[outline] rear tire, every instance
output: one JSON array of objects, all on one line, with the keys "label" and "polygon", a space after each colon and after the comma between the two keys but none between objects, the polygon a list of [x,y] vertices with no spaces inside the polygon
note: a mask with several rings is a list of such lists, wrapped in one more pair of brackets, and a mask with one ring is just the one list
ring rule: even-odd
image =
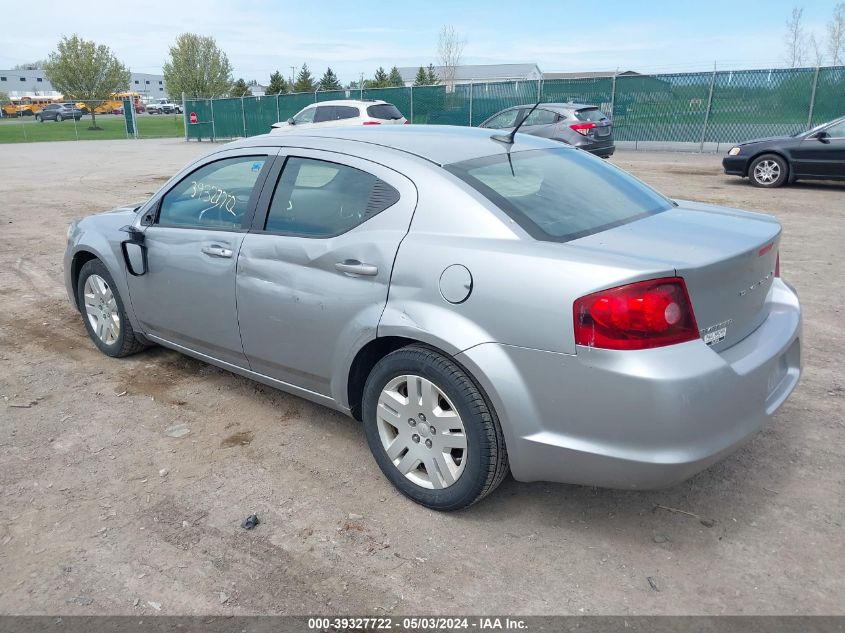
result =
[{"label": "rear tire", "polygon": [[763,154],[752,161],[748,171],[748,178],[752,185],[763,188],[773,188],[781,186],[786,183],[789,177],[789,168],[787,162],[781,156],[774,154]]},{"label": "rear tire", "polygon": [[363,424],[368,443],[375,459],[384,474],[397,489],[413,501],[438,511],[451,511],[465,508],[484,498],[500,484],[508,472],[507,452],[502,431],[494,410],[470,376],[450,358],[433,349],[420,345],[412,345],[393,352],[380,360],[367,378],[363,401]]},{"label": "rear tire", "polygon": [[135,333],[126,315],[124,304],[113,279],[105,265],[99,259],[92,259],[83,265],[77,281],[77,301],[87,333],[98,348],[105,354],[112,357],[123,357],[139,352],[148,346]]}]

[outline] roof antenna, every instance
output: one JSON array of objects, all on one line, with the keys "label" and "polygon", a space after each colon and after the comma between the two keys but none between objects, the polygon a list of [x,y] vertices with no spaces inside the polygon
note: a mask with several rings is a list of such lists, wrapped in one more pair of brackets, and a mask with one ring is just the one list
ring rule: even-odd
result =
[{"label": "roof antenna", "polygon": [[538,100],[528,113],[524,116],[510,133],[506,135],[491,135],[491,139],[511,145],[514,144],[514,137],[520,128],[527,119],[540,104],[541,102]]}]

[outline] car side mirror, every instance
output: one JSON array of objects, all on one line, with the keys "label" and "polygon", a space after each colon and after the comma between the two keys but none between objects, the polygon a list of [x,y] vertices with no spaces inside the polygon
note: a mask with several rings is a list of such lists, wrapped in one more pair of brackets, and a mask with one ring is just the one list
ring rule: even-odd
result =
[{"label": "car side mirror", "polygon": [[295,118],[289,118],[287,121],[288,124],[291,125],[295,125],[296,123],[294,119]]},{"label": "car side mirror", "polygon": [[830,136],[825,130],[817,132],[814,136],[815,139],[823,143],[828,143]]},{"label": "car side mirror", "polygon": [[129,238],[121,243],[121,249],[127,270],[132,276],[141,276],[147,273],[148,269],[147,254],[147,248],[145,244],[145,236],[143,231],[131,225],[127,225],[119,229],[129,234]]}]

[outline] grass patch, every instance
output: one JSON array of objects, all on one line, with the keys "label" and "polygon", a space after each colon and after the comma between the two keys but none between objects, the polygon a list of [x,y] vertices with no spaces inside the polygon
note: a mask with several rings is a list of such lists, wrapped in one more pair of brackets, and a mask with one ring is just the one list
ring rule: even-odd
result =
[{"label": "grass patch", "polygon": [[[0,143],[11,143],[41,141],[92,140],[123,139],[127,138],[123,116],[111,115],[98,115],[95,121],[100,130],[90,130],[91,116],[85,116],[74,124],[71,119],[60,122],[48,121],[40,123],[32,117],[10,118],[0,119]],[[140,138],[157,138],[184,137],[184,121],[182,115],[138,115],[137,122]]]}]

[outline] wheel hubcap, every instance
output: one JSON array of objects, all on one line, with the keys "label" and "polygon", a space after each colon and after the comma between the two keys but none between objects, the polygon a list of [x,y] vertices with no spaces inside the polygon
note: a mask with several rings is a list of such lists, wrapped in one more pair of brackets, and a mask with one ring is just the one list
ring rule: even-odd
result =
[{"label": "wheel hubcap", "polygon": [[120,319],[115,297],[107,282],[100,275],[92,274],[86,279],[83,290],[85,310],[90,325],[95,334],[104,344],[111,345],[116,341],[120,334]]},{"label": "wheel hubcap", "polygon": [[754,171],[755,178],[758,182],[767,184],[776,181],[780,175],[781,171],[779,166],[775,161],[769,160],[764,160],[757,164]]},{"label": "wheel hubcap", "polygon": [[380,439],[389,459],[406,478],[423,488],[440,489],[453,485],[461,476],[465,467],[467,448],[466,434],[460,415],[444,392],[432,382],[419,376],[403,375],[390,380],[379,396],[377,411],[377,426]]}]

